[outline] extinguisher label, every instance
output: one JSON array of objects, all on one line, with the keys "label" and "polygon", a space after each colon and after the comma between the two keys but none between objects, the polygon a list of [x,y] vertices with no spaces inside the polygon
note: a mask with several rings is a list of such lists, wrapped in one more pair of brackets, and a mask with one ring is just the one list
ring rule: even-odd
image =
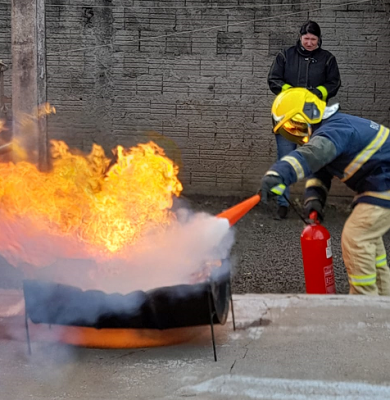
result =
[{"label": "extinguisher label", "polygon": [[326,292],[329,294],[334,294],[335,292],[335,285],[333,269],[333,264],[329,264],[331,265],[324,267],[324,273]]},{"label": "extinguisher label", "polygon": [[332,256],[331,243],[331,239],[330,237],[327,241],[326,254],[326,258],[331,258]]},{"label": "extinguisher label", "polygon": [[332,263],[331,265],[324,267],[324,273],[325,277],[331,275],[332,275],[333,267]]},{"label": "extinguisher label", "polygon": [[327,247],[326,250],[326,258],[331,258],[332,256],[332,252],[331,247]]}]

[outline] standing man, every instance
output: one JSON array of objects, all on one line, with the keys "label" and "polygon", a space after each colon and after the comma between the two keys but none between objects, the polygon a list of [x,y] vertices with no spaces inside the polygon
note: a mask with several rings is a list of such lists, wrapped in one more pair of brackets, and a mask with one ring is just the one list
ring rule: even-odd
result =
[{"label": "standing man", "polygon": [[297,181],[309,177],[306,183],[304,210],[305,217],[309,218],[311,212],[316,211],[320,220],[323,220],[323,209],[334,175],[357,193],[353,202],[354,208],[343,229],[341,241],[343,258],[348,274],[351,294],[382,295],[390,295],[390,276],[383,236],[390,228],[390,133],[389,129],[373,121],[338,112],[338,104],[329,107],[314,94],[304,88],[295,88],[278,94],[272,106],[272,117],[274,124],[274,132],[301,146],[274,164],[264,176],[261,185],[262,202],[267,202],[268,193],[281,195],[285,188]]},{"label": "standing man", "polygon": [[[341,84],[340,75],[336,59],[330,52],[321,48],[322,39],[320,26],[315,21],[308,21],[300,27],[299,39],[296,45],[278,53],[271,67],[268,77],[268,82],[270,90],[276,95],[293,87],[302,87],[307,89],[314,93],[317,97],[325,102],[336,95]],[[290,152],[296,148],[296,144],[287,141],[282,135],[277,134],[275,135],[277,146],[277,159],[279,160]],[[278,216],[281,220],[287,217],[288,209],[288,202],[283,196],[279,196],[277,200],[278,204]],[[289,189],[287,188],[284,194],[289,199]]]}]

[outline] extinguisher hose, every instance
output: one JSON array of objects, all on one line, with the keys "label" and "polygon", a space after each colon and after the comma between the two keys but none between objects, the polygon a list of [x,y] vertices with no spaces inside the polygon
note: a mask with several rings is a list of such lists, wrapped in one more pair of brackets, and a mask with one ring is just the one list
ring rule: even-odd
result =
[{"label": "extinguisher hose", "polygon": [[283,196],[290,206],[294,211],[300,218],[304,223],[306,225],[308,225],[308,223],[304,218],[299,212],[289,199],[287,197],[284,193]]}]

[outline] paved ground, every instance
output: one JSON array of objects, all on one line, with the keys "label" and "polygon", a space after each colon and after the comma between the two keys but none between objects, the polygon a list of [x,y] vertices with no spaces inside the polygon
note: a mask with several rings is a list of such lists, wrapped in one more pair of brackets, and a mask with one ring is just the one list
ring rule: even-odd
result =
[{"label": "paved ground", "polygon": [[[237,329],[233,331],[231,314],[226,324],[216,328],[216,337],[218,362],[214,361],[209,327],[193,329],[193,339],[182,344],[165,347],[113,350],[79,348],[49,341],[47,335],[38,335],[49,328],[32,329],[32,355],[28,355],[24,332],[23,309],[17,316],[0,318],[0,376],[2,400],[122,399],[171,400],[194,398],[205,400],[217,399],[306,400],[390,400],[390,382],[388,368],[390,361],[390,325],[389,320],[390,298],[351,296],[260,295],[234,295],[236,323]],[[0,315],[19,301],[21,293],[4,291],[0,295]],[[176,330],[164,332],[167,338],[179,334]]]}]

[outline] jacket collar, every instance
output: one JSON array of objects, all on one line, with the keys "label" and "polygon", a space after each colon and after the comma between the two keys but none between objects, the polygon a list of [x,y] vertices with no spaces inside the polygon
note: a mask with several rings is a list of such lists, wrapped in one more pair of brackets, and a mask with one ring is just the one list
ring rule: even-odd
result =
[{"label": "jacket collar", "polygon": [[312,127],[313,133],[324,124],[325,124],[330,120],[331,120],[333,116],[337,115],[339,111],[339,103],[337,103],[330,107],[326,107],[325,114],[324,112],[324,116],[326,115],[327,109],[333,109],[328,111],[330,111],[330,114],[323,118],[321,122],[317,124],[313,124]]}]

